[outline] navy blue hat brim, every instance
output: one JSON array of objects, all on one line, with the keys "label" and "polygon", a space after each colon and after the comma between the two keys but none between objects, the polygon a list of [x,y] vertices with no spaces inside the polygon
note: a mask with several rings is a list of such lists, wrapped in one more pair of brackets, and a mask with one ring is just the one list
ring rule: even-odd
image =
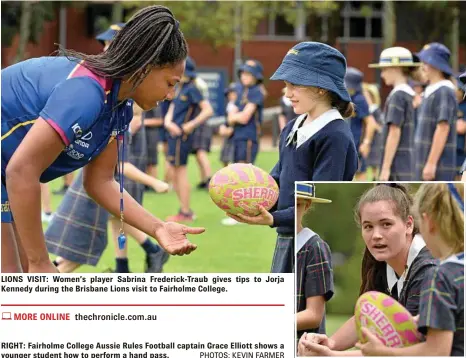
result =
[{"label": "navy blue hat brim", "polygon": [[317,87],[333,92],[341,99],[346,102],[351,102],[351,98],[345,85],[344,80],[332,77],[328,75],[299,67],[295,64],[291,64],[286,61],[284,61],[279,67],[270,79],[273,80],[277,80],[286,81],[295,85]]},{"label": "navy blue hat brim", "polygon": [[255,67],[247,65],[248,64],[244,64],[240,66],[238,70],[238,74],[241,74],[241,72],[247,72],[252,74],[257,80],[261,81],[263,80],[263,76],[262,72]]},{"label": "navy blue hat brim", "polygon": [[450,76],[454,75],[453,74],[453,70],[447,61],[446,61],[440,57],[433,54],[427,49],[428,50],[423,50],[416,54],[420,61],[425,63],[439,70],[444,73],[448,74]]}]

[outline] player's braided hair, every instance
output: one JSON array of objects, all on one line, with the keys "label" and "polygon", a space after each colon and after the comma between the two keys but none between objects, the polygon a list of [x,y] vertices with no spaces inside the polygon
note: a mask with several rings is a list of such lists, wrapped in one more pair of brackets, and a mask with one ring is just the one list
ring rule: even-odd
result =
[{"label": "player's braided hair", "polygon": [[[359,226],[361,222],[361,216],[360,214],[362,206],[367,203],[371,203],[379,201],[388,201],[392,203],[394,214],[400,217],[404,221],[408,221],[408,216],[412,215],[413,199],[409,191],[408,186],[402,184],[392,183],[387,184],[378,184],[365,192],[360,199],[355,209],[355,220]],[[363,258],[361,270],[362,282],[360,288],[360,294],[369,291],[382,289],[380,280],[385,272],[385,262],[380,262],[375,259],[366,247]],[[412,238],[419,232],[416,223],[414,223]]]},{"label": "player's braided hair", "polygon": [[187,58],[188,47],[183,34],[178,28],[179,23],[168,8],[161,6],[155,5],[146,7],[137,12],[116,35],[110,44],[107,50],[96,55],[90,55],[71,50],[60,49],[61,54],[78,61],[84,60],[83,66],[100,76],[110,78],[124,78],[133,83],[133,88],[137,87],[149,73],[152,67],[160,67],[174,65]]}]

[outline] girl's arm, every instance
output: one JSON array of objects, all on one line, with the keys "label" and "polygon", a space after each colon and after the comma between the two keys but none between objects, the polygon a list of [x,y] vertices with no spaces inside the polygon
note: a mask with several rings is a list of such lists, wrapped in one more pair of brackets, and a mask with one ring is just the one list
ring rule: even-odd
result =
[{"label": "girl's arm", "polygon": [[183,125],[183,132],[187,134],[189,134],[193,132],[195,128],[199,127],[202,124],[206,122],[208,118],[212,116],[213,112],[213,108],[208,100],[202,100],[199,104],[201,111],[194,119],[184,124]]},{"label": "girl's arm", "polygon": [[29,262],[29,272],[42,272],[41,268],[47,267],[50,263],[41,222],[41,201],[40,176],[56,159],[64,149],[64,144],[59,135],[45,120],[39,117],[20,144],[11,158],[6,168],[6,183],[11,209],[14,216],[15,224]]},{"label": "girl's arm", "polygon": [[136,182],[152,187],[157,192],[167,192],[169,188],[168,184],[151,176],[140,170],[136,166],[129,162],[124,162],[124,176]]},{"label": "girl's arm", "polygon": [[253,116],[253,115],[257,108],[257,105],[254,103],[248,103],[241,112],[233,113],[228,115],[228,123],[229,125],[233,125],[236,123],[245,125],[246,124],[250,121]]},{"label": "girl's arm", "polygon": [[[200,234],[206,230],[203,228],[192,228],[175,223],[166,223],[154,216],[140,205],[125,191],[124,194],[124,221],[128,224],[136,228],[150,236],[156,238],[159,243],[165,250],[171,254],[178,255],[189,254],[198,247],[190,242],[186,239],[186,234]],[[83,184],[87,192],[96,202],[107,210],[116,217],[120,217],[120,195],[119,185],[114,179],[114,170],[117,160],[117,142],[113,140],[104,151],[84,168]]]}]

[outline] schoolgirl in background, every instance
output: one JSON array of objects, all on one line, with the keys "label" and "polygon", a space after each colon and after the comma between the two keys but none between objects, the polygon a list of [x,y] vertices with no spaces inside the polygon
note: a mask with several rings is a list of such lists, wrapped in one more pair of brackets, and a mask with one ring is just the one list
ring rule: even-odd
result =
[{"label": "schoolgirl in background", "polygon": [[363,94],[362,88],[363,76],[362,72],[355,68],[349,67],[347,70],[345,78],[345,83],[351,96],[351,100],[355,106],[355,115],[349,119],[350,126],[359,155],[359,168],[355,178],[358,180],[365,180],[367,167],[366,160],[369,154],[374,136],[378,127],[373,117],[370,113],[368,104]]},{"label": "schoolgirl in background", "polygon": [[406,356],[464,356],[464,184],[442,183],[429,183],[421,186],[417,193],[414,207],[418,220],[421,233],[427,246],[435,257],[440,260],[440,264],[426,275],[419,298],[420,304],[418,326],[418,331],[425,336],[425,341],[408,347],[400,348],[385,347],[383,343],[371,332],[363,327],[363,333],[368,337],[368,342],[358,345],[364,355],[371,356],[381,355]]},{"label": "schoolgirl in background", "polygon": [[286,96],[291,100],[294,110],[298,117],[286,125],[280,136],[279,159],[271,174],[279,186],[279,196],[277,205],[268,212],[262,207],[259,216],[251,217],[242,215],[230,216],[241,222],[256,225],[267,225],[277,228],[277,241],[272,264],[271,272],[286,273],[293,272],[295,252],[294,248],[295,218],[295,181],[352,181],[358,166],[357,152],[349,126],[343,119],[351,117],[354,113],[354,108],[344,82],[346,70],[346,59],[338,50],[325,44],[316,42],[301,42],[288,51],[281,64],[271,79],[284,81],[286,86]]},{"label": "schoolgirl in background", "polygon": [[296,277],[297,301],[296,310],[297,340],[306,332],[326,334],[325,305],[333,296],[334,290],[332,260],[330,247],[320,236],[309,228],[303,228],[302,223],[303,217],[313,204],[324,203],[331,203],[331,200],[316,197],[316,185],[311,183],[296,183],[296,215],[297,231],[296,256],[297,266]]},{"label": "schoolgirl in background", "polygon": [[412,181],[414,177],[414,114],[413,101],[415,94],[414,90],[408,85],[408,79],[414,71],[418,70],[420,63],[414,61],[412,53],[408,50],[402,47],[394,47],[383,50],[378,63],[369,65],[368,67],[381,69],[381,76],[387,86],[393,87],[386,101],[384,108],[384,122],[382,156],[381,160],[379,181]]},{"label": "schoolgirl in background", "polygon": [[[219,135],[223,137],[224,141],[222,146],[220,160],[224,166],[226,166],[233,162],[234,156],[233,128],[234,127],[229,126],[226,118],[224,123],[219,126]],[[233,111],[236,107],[235,103],[238,97],[238,93],[241,87],[240,83],[231,83],[225,90],[225,94],[227,101],[225,112],[227,117],[229,113]]]},{"label": "schoolgirl in background", "polygon": [[380,107],[381,103],[380,94],[378,87],[374,84],[363,83],[363,93],[369,106],[369,112],[373,117],[377,125],[372,142],[369,154],[366,161],[367,167],[371,171],[372,175],[371,180],[377,180],[379,173],[380,162],[381,158],[382,142],[382,136],[381,132],[383,127],[383,118],[382,111]]},{"label": "schoolgirl in background", "polygon": [[438,181],[453,181],[457,172],[456,165],[456,123],[458,106],[455,94],[455,87],[450,80],[453,72],[449,63],[450,57],[450,50],[441,43],[432,43],[427,45],[417,55],[422,63],[422,69],[429,83],[425,90],[423,99],[419,111],[418,123],[415,134],[415,180]]},{"label": "schoolgirl in background", "polygon": [[[158,146],[160,141],[161,131],[164,125],[164,118],[163,118],[161,106],[160,105],[155,108],[149,111],[143,112],[142,117],[143,125],[145,128],[147,148],[147,164],[146,173],[154,178],[158,178],[158,173],[157,169],[158,163]],[[147,189],[151,187],[146,187]]]},{"label": "schoolgirl in background", "polygon": [[238,163],[254,163],[259,149],[259,139],[261,134],[261,130],[264,101],[264,92],[261,85],[263,78],[263,68],[261,63],[255,60],[250,59],[240,66],[238,73],[241,85],[239,89],[235,105],[229,113],[227,117],[228,125],[233,127],[233,132],[234,154],[233,162]]},{"label": "schoolgirl in background", "polygon": [[462,166],[466,159],[466,92],[461,83],[460,79],[458,77],[458,88],[456,91],[456,96],[458,103],[457,121],[456,125],[457,137],[456,158],[457,170],[457,174],[455,178],[457,181],[461,180],[461,176],[462,172],[461,170]]},{"label": "schoolgirl in background", "polygon": [[192,153],[193,137],[193,131],[213,114],[213,110],[208,100],[204,98],[202,91],[197,87],[195,79],[196,79],[195,64],[192,58],[188,57],[184,74],[173,100],[170,105],[168,112],[165,118],[165,126],[169,134],[168,141],[168,159],[173,168],[173,174],[174,188],[177,194],[180,204],[180,209],[178,214],[167,217],[167,221],[178,222],[188,222],[193,221],[195,217],[190,205],[190,195],[191,189],[187,170],[188,156]]},{"label": "schoolgirl in background", "polygon": [[[200,125],[201,126],[196,127],[193,133],[193,139],[192,152],[196,157],[197,162],[200,174],[200,181],[196,189],[207,189],[212,175],[210,161],[208,155],[210,153],[212,134],[213,136],[213,129],[205,122]],[[196,77],[195,81],[197,86],[202,93],[205,100],[209,101],[209,91],[207,83],[201,77]]]}]

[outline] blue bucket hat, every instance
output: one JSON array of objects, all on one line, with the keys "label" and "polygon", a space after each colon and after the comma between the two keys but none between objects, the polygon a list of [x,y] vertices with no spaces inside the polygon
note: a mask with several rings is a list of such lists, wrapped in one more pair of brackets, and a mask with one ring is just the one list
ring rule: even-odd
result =
[{"label": "blue bucket hat", "polygon": [[104,45],[105,45],[105,41],[111,41],[116,35],[125,25],[125,23],[118,23],[112,25],[105,31],[96,36],[96,39]]},{"label": "blue bucket hat", "polygon": [[238,72],[238,76],[240,76],[241,72],[248,72],[252,74],[256,79],[258,82],[262,82],[263,78],[263,68],[262,64],[258,61],[253,59],[250,59],[246,61],[239,67]]},{"label": "blue bucket hat", "polygon": [[352,67],[348,67],[346,73],[344,81],[346,86],[350,92],[361,92],[362,90],[362,84],[364,75],[361,71],[357,69]]},{"label": "blue bucket hat", "polygon": [[417,55],[420,60],[421,61],[449,75],[453,75],[453,71],[450,65],[450,58],[451,54],[449,49],[444,45],[440,43],[431,43],[424,46],[423,48]]},{"label": "blue bucket hat", "polygon": [[239,90],[240,84],[236,82],[232,82],[234,83],[230,83],[228,87],[224,89],[224,94],[226,97],[229,93],[234,92]]},{"label": "blue bucket hat", "polygon": [[191,57],[188,56],[186,60],[186,62],[184,74],[185,76],[190,78],[194,78],[197,76],[196,71],[196,65],[194,61]]},{"label": "blue bucket hat", "polygon": [[346,70],[346,59],[338,50],[326,44],[315,42],[303,42],[296,45],[287,53],[279,67],[270,79],[273,80],[280,80],[289,82],[296,85],[318,87],[333,92],[344,101],[351,102],[350,96],[346,88],[344,81]]}]

